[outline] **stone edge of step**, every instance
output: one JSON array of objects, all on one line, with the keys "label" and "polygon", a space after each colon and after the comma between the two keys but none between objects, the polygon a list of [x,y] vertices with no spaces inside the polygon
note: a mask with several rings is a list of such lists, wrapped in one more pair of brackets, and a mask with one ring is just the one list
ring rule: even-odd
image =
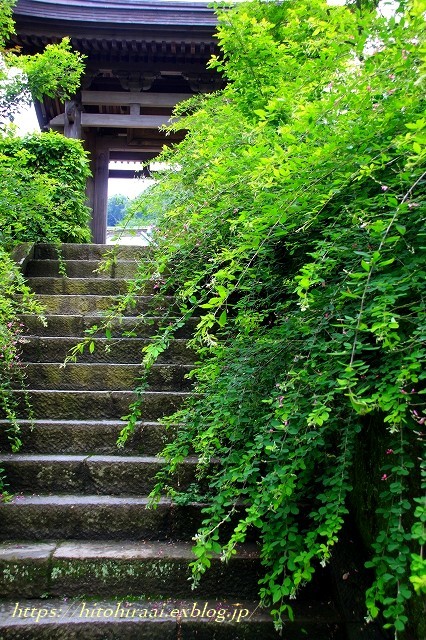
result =
[{"label": "stone edge of step", "polygon": [[[48,561],[52,559],[71,560],[106,560],[111,559],[116,561],[127,560],[142,561],[171,559],[175,560],[192,561],[196,557],[192,550],[193,543],[179,541],[167,542],[122,540],[118,541],[104,541],[76,540],[54,541],[34,542],[24,541],[0,542],[0,562],[15,562],[21,560],[43,560]],[[244,544],[239,547],[232,559],[241,560],[257,560],[259,556],[257,545],[253,544]],[[220,563],[220,558],[217,554],[212,557]]]},{"label": "stone edge of step", "polygon": [[[40,464],[44,463],[49,464],[75,463],[80,464],[100,464],[149,464],[157,465],[165,463],[165,459],[157,456],[138,456],[104,455],[88,454],[84,455],[60,454],[32,454],[8,453],[6,454],[0,454],[0,463],[7,463],[22,464],[29,463]],[[199,462],[197,456],[187,456],[181,464],[195,465]],[[218,459],[211,459],[212,464],[218,464]]]}]

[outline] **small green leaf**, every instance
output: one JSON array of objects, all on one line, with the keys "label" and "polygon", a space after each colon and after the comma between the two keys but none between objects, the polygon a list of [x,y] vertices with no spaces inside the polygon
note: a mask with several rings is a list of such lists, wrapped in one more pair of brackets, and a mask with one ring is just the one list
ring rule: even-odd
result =
[{"label": "small green leaf", "polygon": [[218,323],[220,327],[226,326],[225,325],[227,321],[227,314],[226,310],[224,310],[218,319]]},{"label": "small green leaf", "polygon": [[361,263],[362,268],[366,271],[369,272],[371,269],[371,263],[369,263],[364,260],[362,260]]}]

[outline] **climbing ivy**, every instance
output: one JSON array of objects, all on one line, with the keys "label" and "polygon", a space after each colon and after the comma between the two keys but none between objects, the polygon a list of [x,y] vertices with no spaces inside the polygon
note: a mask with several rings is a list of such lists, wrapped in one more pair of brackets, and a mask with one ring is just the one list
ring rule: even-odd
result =
[{"label": "climbing ivy", "polygon": [[[367,422],[376,430],[369,458],[381,461],[365,483],[382,489],[372,530],[377,529],[368,564],[375,572],[366,596],[367,620],[379,617],[395,636],[411,628],[407,613],[408,601],[425,592],[425,512],[423,454],[426,344],[425,302],[426,120],[424,114],[426,0],[397,3],[393,17],[383,17],[371,3],[356,2],[347,7],[331,7],[321,0],[254,1],[219,11],[218,39],[222,53],[209,62],[230,81],[225,90],[178,105],[172,131],[187,130],[186,139],[175,149],[164,151],[161,160],[172,166],[151,193],[167,206],[159,222],[151,252],[117,311],[123,310],[153,280],[159,285],[155,306],[166,292],[174,292],[180,312],[175,326],[171,317],[144,352],[146,370],[167,346],[175,328],[193,316],[199,319],[191,344],[201,361],[192,374],[197,392],[184,408],[164,422],[178,425],[176,438],[162,451],[166,463],[152,496],[154,502],[164,490],[175,496],[169,479],[191,451],[199,456],[199,477],[207,476],[211,498],[195,540],[192,572],[195,586],[209,566],[213,552],[228,560],[253,527],[258,533],[264,570],[259,593],[281,627],[284,615],[292,616],[291,600],[330,560],[349,510],[357,451],[366,438]],[[122,444],[144,410],[142,392],[119,439]]]}]

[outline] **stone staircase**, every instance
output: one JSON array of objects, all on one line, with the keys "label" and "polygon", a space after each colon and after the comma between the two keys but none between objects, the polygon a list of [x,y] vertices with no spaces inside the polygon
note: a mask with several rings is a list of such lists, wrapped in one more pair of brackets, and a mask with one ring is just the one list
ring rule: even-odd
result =
[{"label": "stone staircase", "polygon": [[[95,338],[95,352],[86,351],[77,363],[60,367],[68,351],[111,304],[112,296],[126,290],[126,280],[135,272],[137,259],[143,259],[144,248],[122,247],[110,273],[94,272],[107,248],[103,245],[63,245],[62,252],[68,278],[61,277],[55,249],[48,245],[39,245],[26,273],[30,285],[47,308],[47,328],[30,316],[22,318],[30,333],[24,348],[29,392],[34,412],[34,423],[21,419],[23,447],[19,454],[0,454],[0,466],[5,469],[10,488],[16,494],[12,502],[0,505],[0,640],[42,638],[67,640],[77,638],[221,639],[278,638],[268,615],[257,609],[258,554],[255,544],[244,545],[227,566],[216,557],[196,592],[190,588],[188,565],[192,558],[191,539],[200,520],[200,504],[176,505],[164,497],[155,510],[147,509],[147,497],[162,462],[157,456],[167,436],[157,419],[174,411],[191,391],[185,375],[191,368],[192,353],[186,348],[187,335],[183,329],[153,370],[143,406],[143,419],[134,435],[123,449],[116,448],[116,440],[123,425],[121,420],[134,396],[132,389],[140,371],[141,350],[159,319],[154,317],[152,325],[137,323],[136,314],[147,307],[149,295],[139,297],[135,308],[114,328],[111,350],[102,349],[105,339]],[[285,628],[285,639],[331,640],[347,637],[328,588],[321,584],[320,593],[296,606],[296,622]],[[192,482],[196,459],[189,457],[175,482],[182,488]],[[0,422],[0,451],[6,451],[5,421]],[[121,338],[123,330],[132,330],[134,337]]]}]

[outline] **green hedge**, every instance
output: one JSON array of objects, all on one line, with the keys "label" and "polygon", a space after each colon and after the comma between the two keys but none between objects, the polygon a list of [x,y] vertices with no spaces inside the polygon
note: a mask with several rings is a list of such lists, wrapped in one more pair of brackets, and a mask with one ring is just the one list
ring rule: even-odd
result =
[{"label": "green hedge", "polygon": [[0,139],[0,244],[9,248],[20,242],[54,241],[71,242],[90,242],[89,217],[90,210],[86,205],[85,187],[87,178],[90,174],[87,155],[79,141],[67,138],[55,132],[32,134],[22,138],[13,136],[7,136]]}]

